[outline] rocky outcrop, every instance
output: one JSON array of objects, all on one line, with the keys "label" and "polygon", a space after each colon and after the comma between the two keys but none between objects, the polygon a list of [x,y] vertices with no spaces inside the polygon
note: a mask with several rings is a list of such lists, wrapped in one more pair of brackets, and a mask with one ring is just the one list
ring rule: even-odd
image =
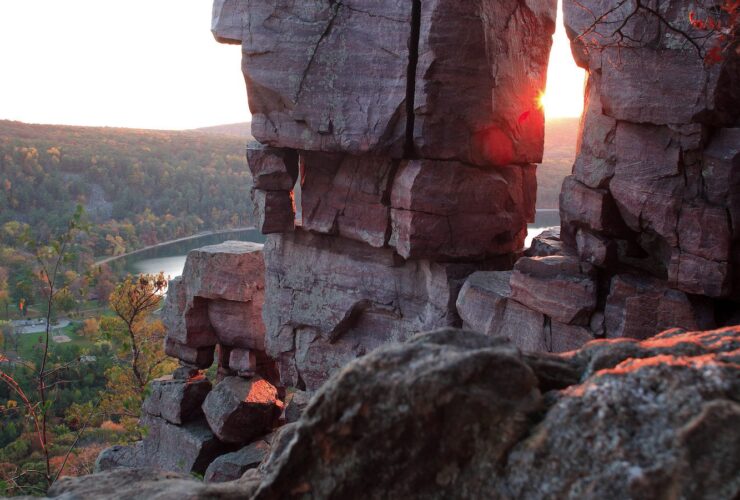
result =
[{"label": "rocky outcrop", "polygon": [[[171,375],[152,381],[150,394],[144,402],[140,424],[147,429],[143,440],[129,446],[115,446],[102,452],[96,464],[97,472],[118,468],[150,467],[161,470],[203,474],[215,459],[272,432],[284,408],[280,392],[271,382],[279,382],[275,362],[265,354],[265,329],[261,316],[264,299],[264,264],[261,245],[232,241],[191,251],[187,257],[182,277],[171,282],[163,313],[167,332],[165,352],[179,360],[181,366]],[[223,471],[217,466],[211,468],[211,478],[231,479],[243,456],[222,458]],[[265,166],[260,172],[270,188],[286,180],[274,174],[279,168]],[[202,371],[211,366],[215,358],[217,362],[217,383],[214,387]]]},{"label": "rocky outcrop", "polygon": [[[349,364],[318,391],[301,419],[274,438],[270,455],[264,463],[235,482],[212,486],[167,476],[164,490],[149,473],[120,472],[61,481],[49,495],[76,494],[78,498],[107,498],[160,491],[158,498],[175,498],[190,483],[189,498],[229,498],[237,492],[247,498],[571,498],[652,498],[669,491],[678,498],[735,498],[740,492],[740,394],[737,382],[740,371],[740,329],[736,327],[704,332],[667,331],[644,342],[627,339],[594,341],[568,355],[523,354],[508,341],[463,330],[444,329],[414,337],[406,344],[385,346]],[[116,485],[121,489],[101,491],[96,484]],[[131,474],[142,474],[140,483],[131,483]]]},{"label": "rocky outcrop", "polygon": [[[638,5],[634,12],[612,2],[564,2],[565,21],[577,63],[588,70],[585,107],[573,172],[563,183],[560,198],[561,231],[537,237],[504,286],[502,273],[472,276],[456,303],[465,326],[494,335],[506,335],[524,349],[569,350],[594,337],[645,339],[667,328],[703,329],[740,322],[734,312],[740,307],[738,194],[740,190],[740,103],[736,91],[740,56],[730,50],[718,64],[704,64],[691,42],[701,35],[690,25],[685,2],[673,0],[655,10]],[[707,15],[698,5],[697,18]]]},{"label": "rocky outcrop", "polygon": [[[106,452],[105,464],[131,463],[200,472],[210,463],[210,478],[232,477],[256,463],[250,447],[284,421],[295,422],[275,437],[269,463],[248,473],[258,498],[293,496],[395,496],[514,497],[583,495],[614,496],[614,492],[692,491],[680,478],[707,467],[706,462],[686,462],[705,453],[693,445],[735,415],[719,388],[733,373],[716,349],[703,352],[709,358],[677,361],[650,354],[653,344],[616,343],[605,349],[610,360],[624,351],[653,361],[621,361],[589,373],[583,358],[603,343],[560,358],[546,353],[571,351],[596,338],[648,338],[668,327],[699,329],[735,321],[740,267],[736,82],[737,56],[706,66],[664,20],[692,34],[682,0],[651,8],[640,4],[635,16],[609,1],[565,2],[566,21],[577,62],[590,72],[578,156],[560,195],[561,231],[541,236],[522,258],[526,224],[535,216],[535,164],[542,155],[543,115],[536,101],[543,87],[555,11],[554,0],[453,0],[373,1],[216,0],[212,30],[218,41],[240,44],[256,143],[247,147],[256,225],[268,236],[265,248],[233,242],[192,252],[182,278],[172,283],[164,317],[169,329],[164,350],[182,363],[171,381],[158,381],[144,411],[154,432],[135,447]],[[612,418],[617,434],[602,419],[611,407],[632,408],[634,414],[651,419],[651,404],[682,417],[661,419],[647,446],[662,453],[650,466],[642,462],[642,451],[618,432],[632,433],[631,421]],[[388,347],[424,330],[463,324],[488,336],[441,331],[414,340],[405,347]],[[594,431],[595,451],[566,435],[582,416]],[[661,377],[682,387],[681,410],[659,400]],[[721,481],[734,481],[721,467],[700,486],[714,493]],[[215,386],[190,383],[217,360]],[[586,414],[591,390],[609,402],[601,413]],[[567,466],[553,464],[555,451],[571,447],[577,455]],[[598,473],[588,467],[619,456],[625,459]],[[182,466],[166,457],[183,440]],[[303,392],[285,409],[286,386]],[[522,471],[538,471],[540,481],[522,479]],[[660,345],[677,346],[674,337],[663,336]],[[705,380],[707,362],[718,377]],[[601,24],[620,27],[611,34]]]},{"label": "rocky outcrop", "polygon": [[[213,32],[218,41],[241,44],[254,136],[263,145],[251,144],[246,152],[254,180],[253,199],[258,227],[269,236],[265,252],[265,351],[278,364],[282,384],[312,391],[347,362],[388,342],[402,341],[421,330],[461,324],[453,303],[464,278],[474,271],[509,269],[523,245],[527,222],[534,218],[535,165],[542,157],[544,119],[535,99],[543,89],[556,5],[552,0],[534,2],[477,0],[462,5],[456,1],[312,2],[221,0],[214,3]],[[293,224],[291,200],[296,200],[300,219]]]},{"label": "rocky outcrop", "polygon": [[415,332],[456,324],[459,320],[453,303],[464,278],[478,268],[496,269],[510,265],[509,259],[470,263],[439,263],[426,260],[400,260],[391,248],[374,249],[365,244],[334,236],[324,236],[301,230],[288,234],[270,235],[265,246],[266,286],[267,293],[263,315],[267,332],[266,345],[268,354],[278,361],[282,383],[288,386],[314,391],[334,372],[356,357],[365,354],[386,343],[405,341]]}]

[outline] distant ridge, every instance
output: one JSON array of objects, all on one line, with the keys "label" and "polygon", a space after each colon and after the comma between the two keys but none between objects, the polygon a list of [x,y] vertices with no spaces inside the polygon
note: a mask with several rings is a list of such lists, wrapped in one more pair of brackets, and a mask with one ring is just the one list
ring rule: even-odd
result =
[{"label": "distant ridge", "polygon": [[219,125],[194,129],[191,131],[214,135],[227,136],[248,139],[253,139],[251,132],[251,122],[241,122],[243,123],[238,123]]}]

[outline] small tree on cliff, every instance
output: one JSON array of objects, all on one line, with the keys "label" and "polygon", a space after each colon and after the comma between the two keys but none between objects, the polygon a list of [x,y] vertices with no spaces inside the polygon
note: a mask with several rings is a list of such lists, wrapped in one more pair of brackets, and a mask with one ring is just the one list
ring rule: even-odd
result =
[{"label": "small tree on cliff", "polygon": [[574,40],[587,48],[598,50],[611,47],[622,49],[633,48],[656,42],[650,33],[645,27],[656,21],[666,32],[683,41],[686,46],[695,49],[696,53],[708,64],[713,64],[728,58],[740,57],[740,0],[695,0],[689,9],[688,17],[684,20],[672,21],[663,10],[661,4],[646,0],[619,0],[606,6],[603,11],[594,11],[579,0],[571,0],[575,6],[592,18],[592,22],[579,31]]},{"label": "small tree on cliff", "polygon": [[138,417],[147,386],[152,380],[174,369],[174,363],[164,354],[163,343],[166,329],[159,319],[153,319],[152,315],[160,306],[167,283],[163,273],[126,277],[110,295],[109,304],[116,317],[105,317],[101,320],[100,329],[104,336],[113,342],[118,349],[118,357],[121,363],[108,370],[106,374],[108,381],[108,390],[104,400],[104,408],[109,414],[124,417]]}]

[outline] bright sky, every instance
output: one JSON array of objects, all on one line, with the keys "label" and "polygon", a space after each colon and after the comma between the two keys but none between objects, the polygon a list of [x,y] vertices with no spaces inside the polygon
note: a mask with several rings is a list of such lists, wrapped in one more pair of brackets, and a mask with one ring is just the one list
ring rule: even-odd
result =
[{"label": "bright sky", "polygon": [[141,128],[184,129],[250,120],[244,83],[240,69],[240,47],[217,44],[210,33],[211,0],[0,0],[0,118],[36,123],[119,126]]},{"label": "bright sky", "polygon": [[575,65],[569,43],[562,20],[562,0],[558,0],[558,17],[556,31],[553,38],[547,77],[547,89],[542,99],[545,109],[546,118],[576,117],[580,116],[583,108],[583,99],[585,75],[585,71]]},{"label": "bright sky", "polygon": [[[0,118],[36,123],[132,127],[137,128],[182,129],[245,121],[250,119],[243,79],[240,70],[240,51],[238,46],[224,46],[215,42],[210,32],[211,0],[0,0]],[[583,98],[583,72],[574,65],[559,13],[559,19],[548,76],[548,90],[544,99],[547,118],[580,115]]]}]

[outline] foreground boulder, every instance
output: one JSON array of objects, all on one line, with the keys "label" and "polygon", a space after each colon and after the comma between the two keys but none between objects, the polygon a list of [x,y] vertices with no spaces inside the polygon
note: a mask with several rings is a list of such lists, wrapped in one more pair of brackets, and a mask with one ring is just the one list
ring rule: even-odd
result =
[{"label": "foreground boulder", "polygon": [[240,377],[226,377],[207,396],[202,406],[209,426],[220,440],[229,443],[246,444],[261,435],[267,434],[275,424],[283,409],[283,404],[278,398],[277,389],[268,382],[260,378],[248,379]]},{"label": "foreground boulder", "polygon": [[644,342],[630,339],[592,341],[578,351],[562,355],[532,353],[524,355],[507,341],[461,330],[445,329],[417,336],[405,344],[386,346],[349,364],[320,389],[299,421],[284,427],[272,441],[271,456],[256,470],[249,470],[238,481],[211,485],[147,471],[122,471],[59,481],[49,492],[50,497],[89,498],[303,498],[654,498],[671,491],[672,498],[737,499],[740,486],[740,326],[693,333],[674,328]]}]

